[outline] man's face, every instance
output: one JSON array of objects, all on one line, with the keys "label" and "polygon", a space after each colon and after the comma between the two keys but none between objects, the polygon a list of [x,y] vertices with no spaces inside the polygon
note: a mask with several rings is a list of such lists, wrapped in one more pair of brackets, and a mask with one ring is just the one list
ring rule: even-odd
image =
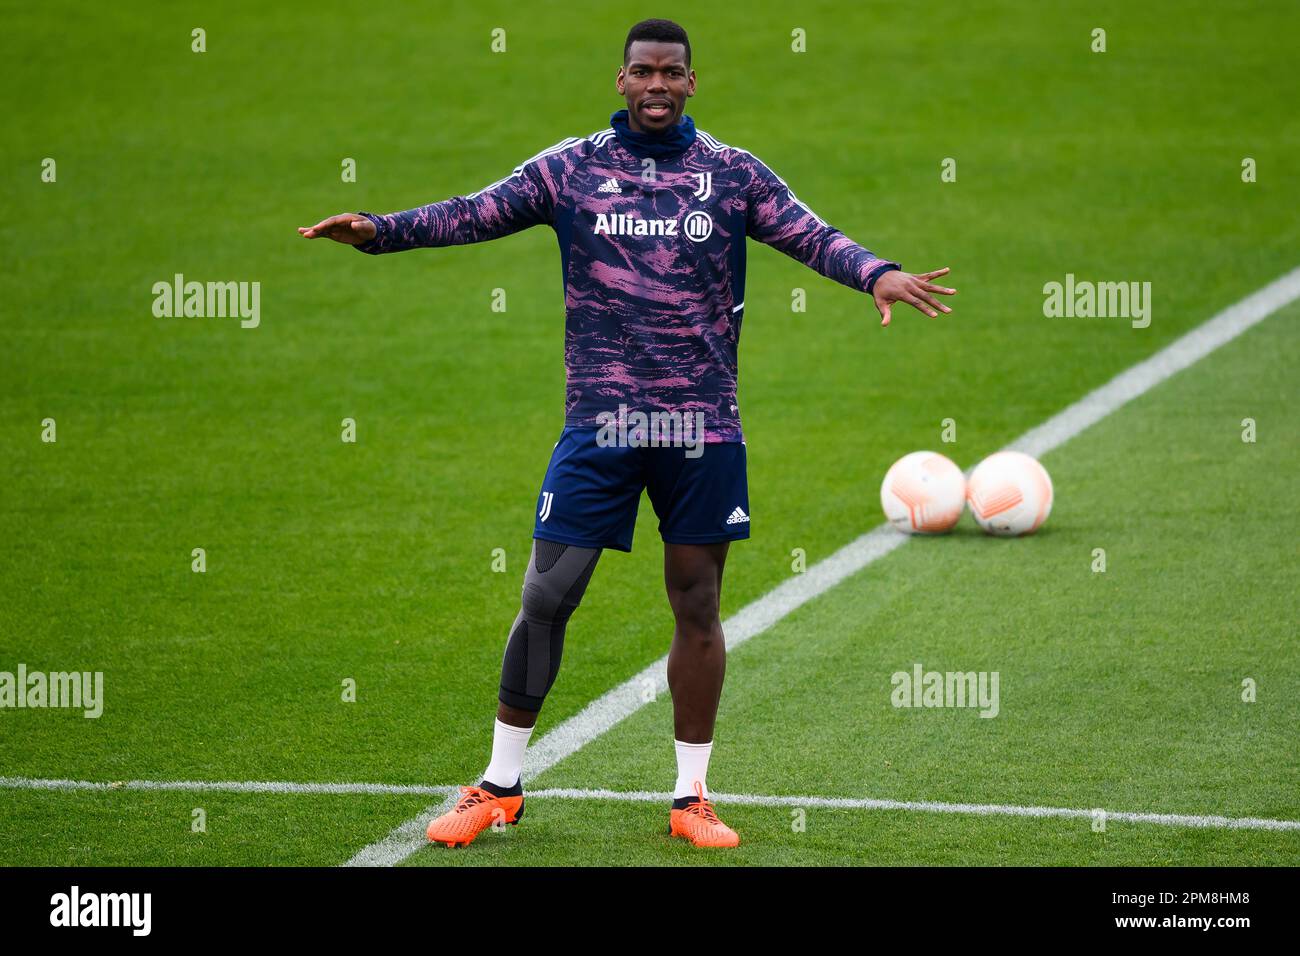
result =
[{"label": "man's face", "polygon": [[660,133],[677,124],[683,115],[687,97],[695,94],[696,74],[686,66],[684,44],[637,40],[633,42],[628,51],[627,61],[618,73],[616,83],[617,91],[626,98],[630,128],[637,132]]}]

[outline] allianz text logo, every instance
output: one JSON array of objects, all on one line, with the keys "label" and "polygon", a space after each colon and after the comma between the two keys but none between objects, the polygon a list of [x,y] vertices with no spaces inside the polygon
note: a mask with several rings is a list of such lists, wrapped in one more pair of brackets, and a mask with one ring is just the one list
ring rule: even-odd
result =
[{"label": "allianz text logo", "polygon": [[713,221],[708,213],[697,210],[688,213],[679,224],[679,219],[648,219],[621,213],[610,214],[598,213],[594,230],[595,235],[622,236],[658,236],[673,237],[681,235],[694,242],[700,242],[709,239],[713,230]]}]

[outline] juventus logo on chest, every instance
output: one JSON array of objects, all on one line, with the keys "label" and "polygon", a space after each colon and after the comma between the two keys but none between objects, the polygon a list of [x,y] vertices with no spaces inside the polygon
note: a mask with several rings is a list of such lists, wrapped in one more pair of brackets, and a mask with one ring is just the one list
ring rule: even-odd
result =
[{"label": "juventus logo on chest", "polygon": [[711,172],[703,172],[694,174],[698,184],[693,194],[696,199],[703,201],[709,198],[711,194],[712,182],[712,176]]}]

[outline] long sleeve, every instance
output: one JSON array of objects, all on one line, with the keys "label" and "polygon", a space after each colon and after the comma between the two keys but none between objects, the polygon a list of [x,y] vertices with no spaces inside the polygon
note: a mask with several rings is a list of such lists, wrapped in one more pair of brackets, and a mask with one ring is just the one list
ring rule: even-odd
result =
[{"label": "long sleeve", "polygon": [[354,248],[370,254],[390,253],[423,247],[438,247],[481,242],[504,237],[532,226],[553,223],[556,198],[560,188],[556,178],[563,166],[547,162],[560,150],[579,141],[569,139],[541,153],[517,167],[511,175],[467,196],[459,196],[406,211],[382,215],[360,212],[376,226],[376,237]]},{"label": "long sleeve", "polygon": [[748,203],[747,235],[775,248],[826,277],[857,290],[870,293],[877,278],[884,272],[901,268],[898,263],[879,258],[818,217],[796,198],[784,181],[762,162],[753,157],[754,172]]}]

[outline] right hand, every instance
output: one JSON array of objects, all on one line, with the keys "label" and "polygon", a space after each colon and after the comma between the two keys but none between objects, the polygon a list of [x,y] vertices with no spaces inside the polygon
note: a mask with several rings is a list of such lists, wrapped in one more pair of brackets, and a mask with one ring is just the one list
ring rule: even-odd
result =
[{"label": "right hand", "polygon": [[299,227],[298,232],[305,238],[312,239],[325,237],[344,244],[359,245],[374,238],[377,230],[370,220],[361,215],[346,213],[330,217],[310,227]]}]

